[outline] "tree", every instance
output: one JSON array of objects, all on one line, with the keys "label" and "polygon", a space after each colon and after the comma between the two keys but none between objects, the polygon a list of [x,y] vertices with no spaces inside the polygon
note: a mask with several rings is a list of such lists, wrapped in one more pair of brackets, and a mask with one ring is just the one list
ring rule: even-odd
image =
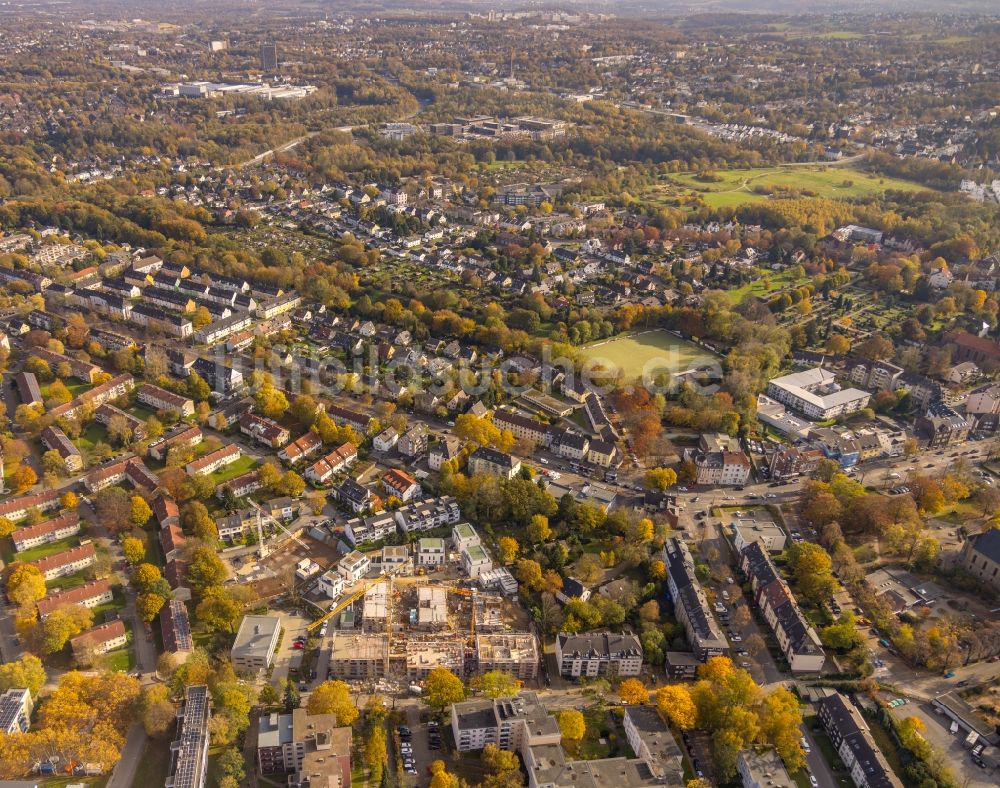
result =
[{"label": "tree", "polygon": [[649,702],[649,692],[643,683],[638,678],[628,678],[621,682],[618,689],[618,694],[623,704],[634,705],[640,705]]},{"label": "tree", "polygon": [[206,546],[198,546],[192,552],[188,568],[188,581],[192,589],[198,593],[203,593],[208,587],[221,585],[228,575],[226,567],[213,548]]},{"label": "tree", "polygon": [[297,422],[307,429],[312,426],[317,417],[318,405],[313,397],[305,394],[301,394],[296,397],[291,406],[291,413]]},{"label": "tree", "polygon": [[107,426],[107,431],[108,435],[113,442],[120,446],[124,446],[131,442],[133,437],[133,432],[126,417],[122,415],[114,415],[109,420]]},{"label": "tree", "polygon": [[140,713],[145,731],[151,738],[163,738],[169,733],[176,718],[176,706],[169,700],[169,687],[165,684],[153,684],[144,688],[140,702]]},{"label": "tree", "polygon": [[0,664],[0,694],[12,688],[27,688],[35,697],[46,682],[46,673],[41,661],[38,657],[32,654],[25,654],[22,658],[16,661]]},{"label": "tree", "polygon": [[521,686],[521,682],[510,674],[503,671],[495,670],[487,672],[473,680],[472,686],[487,697],[492,698],[508,697],[516,695]]},{"label": "tree", "polygon": [[60,505],[62,509],[69,510],[75,510],[79,504],[77,495],[71,491],[66,491],[60,498]]},{"label": "tree", "polygon": [[212,318],[211,314],[205,306],[199,306],[194,313],[191,320],[192,328],[196,331],[208,325],[212,322]]},{"label": "tree", "polygon": [[15,492],[22,493],[28,490],[36,484],[38,480],[37,474],[29,465],[21,464],[13,473],[10,480]]},{"label": "tree", "polygon": [[43,471],[48,474],[50,473],[59,476],[63,475],[66,470],[65,462],[59,452],[55,448],[45,452],[42,456],[41,462]]},{"label": "tree", "polygon": [[520,788],[523,784],[520,768],[520,763],[515,753],[501,749],[494,743],[489,743],[483,749],[481,757],[487,772],[485,779],[480,783],[485,788]]},{"label": "tree", "polygon": [[498,541],[498,551],[500,562],[505,565],[508,565],[514,561],[520,549],[520,547],[516,539],[508,536],[503,536]]},{"label": "tree", "polygon": [[560,712],[558,719],[558,723],[562,738],[568,741],[578,741],[582,739],[586,732],[586,725],[584,717],[582,713],[575,709],[567,709]]},{"label": "tree", "polygon": [[447,668],[439,667],[431,670],[427,677],[424,697],[427,704],[442,711],[448,706],[454,703],[461,702],[465,697],[465,687],[461,679]]},{"label": "tree", "polygon": [[537,514],[532,516],[531,520],[527,528],[527,533],[530,540],[535,544],[547,541],[552,535],[552,531],[547,517],[541,514]]},{"label": "tree", "polygon": [[515,568],[515,572],[518,582],[530,590],[537,590],[541,588],[543,583],[543,577],[540,564],[536,561],[529,559],[519,559],[516,563]]},{"label": "tree", "polygon": [[281,417],[288,408],[289,404],[283,392],[275,388],[271,380],[267,377],[255,394],[256,409],[267,418],[276,419]]},{"label": "tree", "polygon": [[670,468],[659,467],[648,470],[645,476],[644,482],[647,488],[652,490],[665,491],[677,483],[678,478],[676,472]]},{"label": "tree", "polygon": [[203,625],[215,630],[235,634],[237,626],[242,617],[244,607],[238,599],[232,595],[225,586],[211,586],[205,590],[203,598],[196,607],[195,614],[197,620]]},{"label": "tree", "polygon": [[130,508],[130,514],[129,518],[135,526],[140,527],[146,524],[152,515],[152,511],[147,502],[140,496],[136,496],[131,497]]},{"label": "tree", "polygon": [[376,725],[369,732],[365,747],[365,763],[369,770],[370,782],[378,784],[382,779],[384,766],[388,758],[386,741],[384,731],[381,725]]},{"label": "tree", "polygon": [[336,714],[338,726],[351,726],[359,715],[359,711],[352,701],[350,694],[350,688],[344,681],[332,681],[328,680],[319,685],[310,696],[307,706],[308,714]]},{"label": "tree", "polygon": [[305,482],[299,474],[292,470],[287,470],[281,477],[280,491],[287,496],[295,498],[301,496],[305,489]]},{"label": "tree", "polygon": [[258,469],[258,481],[267,493],[277,494],[280,490],[282,479],[280,469],[272,462],[264,462]]},{"label": "tree", "polygon": [[851,348],[851,343],[849,339],[840,334],[831,334],[826,343],[825,349],[828,354],[835,355],[843,355],[849,352]]},{"label": "tree", "polygon": [[211,389],[205,380],[197,373],[192,371],[187,378],[187,392],[189,397],[194,401],[199,402],[208,400],[211,395]]},{"label": "tree", "polygon": [[106,527],[116,533],[125,529],[131,523],[132,505],[128,495],[121,487],[113,486],[100,490],[94,498],[94,507],[99,521]]},{"label": "tree", "polygon": [[30,605],[43,598],[46,593],[46,584],[41,572],[38,567],[30,564],[15,564],[11,570],[7,582],[7,595],[11,601],[22,607]]},{"label": "tree", "polygon": [[146,593],[138,596],[136,600],[136,609],[141,619],[146,622],[152,622],[157,616],[167,600],[158,593]]},{"label": "tree", "polygon": [[218,530],[214,520],[209,514],[207,509],[201,501],[189,501],[182,510],[180,519],[182,527],[197,538],[212,545],[218,541]]},{"label": "tree", "polygon": [[155,589],[159,583],[163,578],[159,569],[156,565],[149,563],[141,563],[135,569],[133,573],[132,580],[133,585],[140,591],[148,593]]},{"label": "tree", "polygon": [[93,625],[93,611],[81,605],[75,604],[58,608],[50,613],[41,624],[41,647],[44,654],[53,654],[62,650],[69,639],[79,634]]},{"label": "tree", "polygon": [[689,730],[697,725],[697,708],[686,685],[666,685],[657,690],[656,697],[656,703],[657,709],[663,719],[683,731]]},{"label": "tree", "polygon": [[16,530],[16,524],[8,518],[4,517],[0,517],[0,538],[5,538],[11,535]]},{"label": "tree", "polygon": [[122,550],[126,561],[130,564],[134,566],[140,563],[143,559],[145,555],[145,546],[141,539],[133,537],[126,537],[122,542]]},{"label": "tree", "polygon": [[430,766],[431,780],[429,784],[429,788],[459,788],[459,779],[446,771],[446,766],[444,762],[440,760],[435,760]]},{"label": "tree", "polygon": [[801,708],[797,698],[791,691],[784,687],[778,687],[764,697],[759,713],[760,731],[759,738],[760,742],[774,747],[790,773],[796,773],[804,764],[804,754],[800,745],[802,718]]},{"label": "tree", "polygon": [[788,563],[800,592],[806,598],[818,605],[830,598],[837,584],[832,574],[832,560],[824,548],[816,544],[805,541],[794,543],[788,551]]}]

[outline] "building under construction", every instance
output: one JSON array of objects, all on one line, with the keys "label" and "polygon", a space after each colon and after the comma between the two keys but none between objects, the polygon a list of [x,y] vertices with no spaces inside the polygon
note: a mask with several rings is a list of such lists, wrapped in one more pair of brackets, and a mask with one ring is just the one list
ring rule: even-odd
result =
[{"label": "building under construction", "polygon": [[332,632],[328,675],[333,678],[353,680],[405,679],[412,683],[422,681],[433,668],[445,667],[464,679],[489,670],[501,670],[523,680],[537,678],[539,666],[539,651],[534,634],[506,632],[501,598],[469,589],[445,585],[404,585],[390,577],[383,576],[364,585],[334,609],[339,613],[339,628]]}]

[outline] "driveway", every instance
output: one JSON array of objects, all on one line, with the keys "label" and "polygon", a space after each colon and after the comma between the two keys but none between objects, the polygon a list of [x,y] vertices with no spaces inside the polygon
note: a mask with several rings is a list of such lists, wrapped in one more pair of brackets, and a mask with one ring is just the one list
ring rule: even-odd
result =
[{"label": "driveway", "polygon": [[284,632],[281,644],[275,653],[273,670],[271,676],[271,684],[280,689],[281,681],[287,677],[291,668],[296,668],[301,664],[303,651],[299,649],[294,649],[293,644],[296,637],[306,635],[306,629],[311,620],[301,615],[294,615],[281,611],[276,611]]}]

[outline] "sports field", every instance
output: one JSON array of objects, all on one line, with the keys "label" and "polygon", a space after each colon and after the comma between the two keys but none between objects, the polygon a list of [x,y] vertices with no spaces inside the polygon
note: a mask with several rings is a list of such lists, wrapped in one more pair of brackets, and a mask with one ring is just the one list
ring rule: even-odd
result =
[{"label": "sports field", "polygon": [[584,359],[597,361],[607,368],[614,367],[622,370],[625,376],[630,379],[641,376],[647,363],[656,362],[649,367],[653,374],[663,371],[673,374],[710,363],[715,359],[710,353],[663,330],[655,330],[626,335],[588,345],[579,350]]},{"label": "sports field", "polygon": [[[697,173],[684,173],[671,176],[672,184],[666,187],[667,191],[689,190],[701,196],[707,204],[713,207],[731,207],[793,194],[838,199],[846,199],[880,193],[889,190],[919,191],[926,188],[909,181],[867,173],[848,165],[839,166],[809,165],[810,166],[722,170],[713,173],[711,180],[703,178]],[[759,187],[767,193],[755,191]]]}]

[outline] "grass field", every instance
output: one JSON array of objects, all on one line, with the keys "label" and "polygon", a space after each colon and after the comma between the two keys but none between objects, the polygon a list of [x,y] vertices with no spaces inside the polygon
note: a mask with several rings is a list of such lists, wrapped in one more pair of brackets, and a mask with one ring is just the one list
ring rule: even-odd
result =
[{"label": "grass field", "polygon": [[59,553],[77,546],[80,541],[79,536],[73,535],[66,538],[34,547],[20,552],[16,554],[15,560],[23,562],[30,562]]},{"label": "grass field", "polygon": [[651,374],[661,371],[677,373],[712,362],[714,358],[710,353],[665,331],[656,330],[614,338],[581,348],[581,354],[585,359],[602,362],[602,366],[620,368],[627,378],[639,377],[648,363]]},{"label": "grass field", "polygon": [[216,485],[226,482],[256,467],[257,463],[254,458],[244,455],[234,462],[211,474],[211,478]]},{"label": "grass field", "polygon": [[701,197],[711,207],[736,207],[747,203],[767,201],[771,196],[754,192],[754,188],[759,186],[778,190],[776,196],[789,189],[825,198],[849,198],[866,196],[889,190],[919,191],[925,187],[905,180],[873,175],[849,166],[817,166],[783,167],[726,170],[714,173],[722,180],[715,182],[699,180],[697,173],[687,173],[671,176],[674,188],[688,189]]}]

